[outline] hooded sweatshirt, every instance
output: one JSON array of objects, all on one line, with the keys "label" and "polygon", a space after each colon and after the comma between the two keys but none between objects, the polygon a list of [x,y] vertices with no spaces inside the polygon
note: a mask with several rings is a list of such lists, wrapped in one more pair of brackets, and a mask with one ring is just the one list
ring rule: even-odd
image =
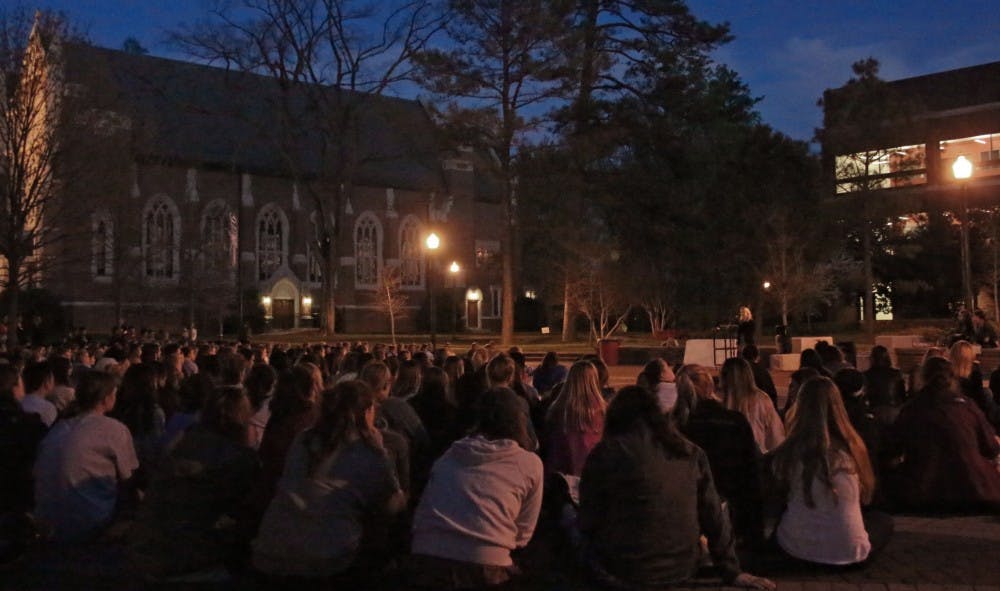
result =
[{"label": "hooded sweatshirt", "polygon": [[526,545],[531,538],[539,516],[542,498],[543,467],[539,456],[523,449],[513,439],[490,440],[475,434],[455,442],[433,466],[429,482],[414,516],[412,553],[486,565],[512,566],[510,551]]}]

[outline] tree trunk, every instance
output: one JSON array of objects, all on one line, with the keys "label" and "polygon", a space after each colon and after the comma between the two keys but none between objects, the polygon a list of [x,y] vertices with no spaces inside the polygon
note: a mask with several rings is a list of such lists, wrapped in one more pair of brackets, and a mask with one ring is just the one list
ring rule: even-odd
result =
[{"label": "tree trunk", "polygon": [[863,235],[863,241],[862,245],[863,251],[864,283],[864,327],[866,332],[869,336],[873,336],[875,332],[875,308],[874,304],[875,288],[875,281],[873,265],[873,241],[871,223],[866,220]]},{"label": "tree trunk", "polygon": [[324,261],[325,267],[323,276],[322,330],[324,335],[331,336],[336,334],[336,313],[335,280],[338,269],[339,262],[336,258],[336,250],[334,245],[335,239],[330,239],[325,252]]},{"label": "tree trunk", "polygon": [[8,351],[19,345],[17,332],[19,311],[20,262],[8,259],[8,282],[7,291],[8,295],[7,324],[8,328],[7,345]]},{"label": "tree trunk", "polygon": [[562,333],[561,338],[562,342],[568,342],[574,339],[575,335],[574,316],[572,306],[570,284],[568,273],[564,278],[563,310],[562,327]]}]

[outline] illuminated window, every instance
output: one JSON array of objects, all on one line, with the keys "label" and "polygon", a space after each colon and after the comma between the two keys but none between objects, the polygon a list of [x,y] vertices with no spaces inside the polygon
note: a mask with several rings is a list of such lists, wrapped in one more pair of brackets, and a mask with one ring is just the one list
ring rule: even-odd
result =
[{"label": "illuminated window", "polygon": [[146,278],[172,280],[179,277],[180,218],[175,205],[168,198],[161,196],[150,201],[144,210],[142,227],[144,272]]},{"label": "illuminated window", "polygon": [[489,293],[486,305],[486,309],[483,315],[485,317],[498,317],[502,316],[502,287],[494,285],[489,287]]},{"label": "illuminated window", "polygon": [[973,164],[973,178],[1000,176],[1000,132],[985,134],[964,138],[941,141],[939,145],[940,156],[945,179],[952,180],[951,164],[961,155],[965,155]]},{"label": "illuminated window", "polygon": [[500,245],[499,241],[475,240],[475,252],[476,268],[488,267],[496,261],[500,250]]},{"label": "illuminated window", "polygon": [[837,156],[835,160],[835,170],[838,193],[844,193],[893,188],[923,184],[927,183],[926,172],[926,152],[924,144],[858,152],[851,154]]}]

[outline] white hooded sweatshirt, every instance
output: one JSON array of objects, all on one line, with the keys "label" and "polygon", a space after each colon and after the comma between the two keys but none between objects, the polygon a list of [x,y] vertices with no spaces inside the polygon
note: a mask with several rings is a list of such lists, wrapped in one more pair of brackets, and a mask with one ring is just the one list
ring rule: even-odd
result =
[{"label": "white hooded sweatshirt", "polygon": [[430,478],[414,517],[412,553],[486,565],[511,566],[510,551],[525,546],[532,537],[538,518],[542,501],[543,466],[539,456],[523,449],[513,439],[489,440],[481,436],[470,436],[455,442],[433,466]]}]

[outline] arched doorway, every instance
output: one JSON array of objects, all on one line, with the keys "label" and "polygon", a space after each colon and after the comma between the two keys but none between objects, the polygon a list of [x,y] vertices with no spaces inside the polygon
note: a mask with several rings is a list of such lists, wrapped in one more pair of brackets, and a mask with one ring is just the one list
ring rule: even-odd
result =
[{"label": "arched doorway", "polygon": [[299,291],[293,282],[286,279],[280,279],[271,290],[272,321],[271,325],[275,330],[295,328],[298,315],[298,299]]}]

